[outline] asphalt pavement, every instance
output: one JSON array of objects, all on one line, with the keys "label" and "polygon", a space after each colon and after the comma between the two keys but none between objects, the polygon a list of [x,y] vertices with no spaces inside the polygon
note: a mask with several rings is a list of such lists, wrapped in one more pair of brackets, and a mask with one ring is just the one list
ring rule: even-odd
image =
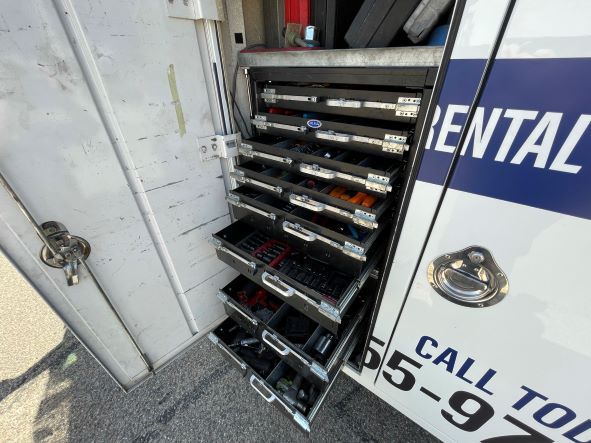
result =
[{"label": "asphalt pavement", "polygon": [[[23,442],[66,441],[100,442],[205,441],[211,442],[240,441],[292,442],[306,440],[285,417],[256,394],[232,367],[228,365],[207,340],[203,340],[157,375],[126,395],[67,330],[29,285],[22,279],[5,258],[0,256],[0,441]],[[429,442],[438,440],[346,376],[341,374],[313,425],[312,441],[333,442]]]}]

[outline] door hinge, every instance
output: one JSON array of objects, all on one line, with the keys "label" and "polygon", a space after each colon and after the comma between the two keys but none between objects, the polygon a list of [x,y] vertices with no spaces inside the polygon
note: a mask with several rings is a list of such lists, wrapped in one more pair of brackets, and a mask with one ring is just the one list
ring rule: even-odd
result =
[{"label": "door hinge", "polygon": [[238,156],[238,147],[241,142],[241,136],[238,132],[234,134],[224,135],[214,135],[206,137],[202,137],[198,139],[198,143],[201,161],[204,162],[219,158],[224,158],[226,159]]}]

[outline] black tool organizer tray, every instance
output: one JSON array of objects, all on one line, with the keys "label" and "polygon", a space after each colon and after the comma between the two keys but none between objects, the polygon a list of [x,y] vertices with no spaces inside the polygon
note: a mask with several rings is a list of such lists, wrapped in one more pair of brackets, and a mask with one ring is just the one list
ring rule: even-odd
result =
[{"label": "black tool organizer tray", "polygon": [[339,221],[318,213],[245,186],[241,186],[228,194],[227,201],[234,206],[234,213],[235,217],[272,236],[293,245],[310,256],[325,262],[329,262],[345,272],[352,274],[360,274],[368,259],[372,257],[377,244],[377,239],[388,223],[384,221],[378,229],[370,229]]},{"label": "black tool organizer tray", "polygon": [[236,269],[244,275],[334,333],[338,333],[344,316],[375,267],[380,257],[376,255],[366,262],[362,272],[358,275],[346,274],[340,269],[314,258],[290,244],[280,241],[240,220],[212,236],[218,258]]},{"label": "black tool organizer tray", "polygon": [[[231,175],[237,182],[267,192],[291,203],[334,218],[338,220],[371,229],[377,229],[380,225],[378,221],[386,211],[390,209],[395,199],[393,194],[389,193],[384,196],[380,194],[375,204],[370,208],[335,197],[331,196],[330,192],[340,185],[321,179],[315,179],[311,182],[309,177],[300,173],[288,172],[282,169],[268,166],[254,161],[249,161],[236,166],[235,170]],[[376,195],[369,190],[368,194]]]},{"label": "black tool organizer tray", "polygon": [[345,315],[339,333],[335,335],[262,287],[242,276],[240,276],[218,292],[218,297],[222,300],[227,314],[247,332],[258,339],[262,343],[276,352],[279,357],[320,388],[326,387],[334,377],[348,348],[348,344],[357,332],[366,309],[365,301],[363,297],[357,299],[349,314]]},{"label": "black tool organizer tray", "polygon": [[210,334],[220,353],[239,369],[258,393],[285,413],[303,432],[310,433],[310,424],[352,351],[366,348],[370,314],[376,310],[377,280],[370,278],[380,270],[400,209],[398,195],[401,189],[408,189],[411,177],[407,162],[415,154],[436,70],[429,68],[250,68],[248,72],[253,136],[239,143],[239,159],[230,175],[238,185],[226,198],[237,221],[214,235],[212,240],[219,258],[240,272],[240,276],[220,290],[219,294],[229,318]]}]

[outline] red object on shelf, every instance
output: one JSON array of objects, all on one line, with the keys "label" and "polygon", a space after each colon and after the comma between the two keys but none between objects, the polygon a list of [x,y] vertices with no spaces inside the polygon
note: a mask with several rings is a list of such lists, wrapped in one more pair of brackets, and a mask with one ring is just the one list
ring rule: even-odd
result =
[{"label": "red object on shelf", "polygon": [[285,0],[285,24],[290,23],[298,23],[303,25],[304,27],[310,24],[310,0]]}]

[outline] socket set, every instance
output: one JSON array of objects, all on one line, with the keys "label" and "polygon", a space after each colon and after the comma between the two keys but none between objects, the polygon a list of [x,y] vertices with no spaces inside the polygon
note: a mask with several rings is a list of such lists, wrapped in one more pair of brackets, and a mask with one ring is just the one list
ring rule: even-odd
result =
[{"label": "socket set", "polygon": [[278,266],[283,260],[291,254],[292,248],[287,244],[271,238],[261,233],[256,232],[238,244],[238,247],[248,252],[252,256],[260,260],[266,264],[274,268]]},{"label": "socket set", "polygon": [[298,282],[316,291],[329,300],[336,303],[340,298],[346,288],[350,285],[351,277],[334,269],[328,265],[304,255],[296,253],[282,261],[278,268],[279,271]]}]

